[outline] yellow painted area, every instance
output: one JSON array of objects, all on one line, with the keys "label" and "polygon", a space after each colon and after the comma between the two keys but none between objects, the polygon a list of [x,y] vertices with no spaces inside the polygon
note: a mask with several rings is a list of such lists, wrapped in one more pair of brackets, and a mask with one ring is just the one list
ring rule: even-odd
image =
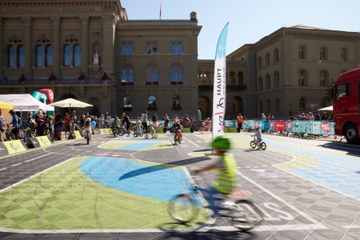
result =
[{"label": "yellow painted area", "polygon": [[35,138],[38,140],[40,146],[43,147],[52,145],[52,143],[47,136],[39,136]]},{"label": "yellow painted area", "polygon": [[19,153],[27,151],[27,149],[24,145],[20,140],[14,140],[12,141],[7,141],[3,142],[3,143],[7,150],[9,154]]},{"label": "yellow painted area", "polygon": [[75,137],[77,139],[83,138],[82,137],[79,130],[75,130],[77,131],[74,131]]},{"label": "yellow painted area", "polygon": [[105,128],[103,129],[99,129],[101,135],[110,134],[112,134],[112,132],[110,128]]}]

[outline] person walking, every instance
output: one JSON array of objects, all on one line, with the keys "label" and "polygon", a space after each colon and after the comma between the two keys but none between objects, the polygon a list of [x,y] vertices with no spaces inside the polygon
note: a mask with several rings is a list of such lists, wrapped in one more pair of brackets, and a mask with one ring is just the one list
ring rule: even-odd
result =
[{"label": "person walking", "polygon": [[240,133],[242,128],[242,126],[244,119],[241,113],[239,113],[237,117],[237,132]]}]

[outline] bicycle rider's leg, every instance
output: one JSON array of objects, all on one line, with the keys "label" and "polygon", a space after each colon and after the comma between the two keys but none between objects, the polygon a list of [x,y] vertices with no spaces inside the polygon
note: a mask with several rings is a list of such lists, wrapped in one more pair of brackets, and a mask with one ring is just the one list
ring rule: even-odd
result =
[{"label": "bicycle rider's leg", "polygon": [[199,190],[201,192],[208,203],[209,204],[209,208],[213,211],[213,215],[217,216],[218,214],[219,216],[219,196],[216,196],[220,194],[219,193],[214,187],[210,186],[211,187],[205,188],[198,187],[197,190]]}]

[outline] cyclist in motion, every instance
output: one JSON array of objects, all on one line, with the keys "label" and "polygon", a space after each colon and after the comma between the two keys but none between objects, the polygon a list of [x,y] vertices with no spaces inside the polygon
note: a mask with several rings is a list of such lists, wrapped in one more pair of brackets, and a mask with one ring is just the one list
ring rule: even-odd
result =
[{"label": "cyclist in motion", "polygon": [[217,171],[216,177],[213,183],[209,188],[205,189],[198,189],[203,192],[204,196],[208,202],[210,208],[213,212],[213,218],[219,217],[218,201],[216,195],[223,195],[220,197],[225,197],[233,192],[238,184],[238,180],[236,171],[238,167],[237,163],[233,156],[226,153],[231,149],[231,143],[229,139],[223,136],[217,136],[213,141],[210,146],[215,150],[215,155],[220,158],[214,163],[210,165],[203,168],[198,169],[193,172],[196,174],[206,171],[215,170]]}]

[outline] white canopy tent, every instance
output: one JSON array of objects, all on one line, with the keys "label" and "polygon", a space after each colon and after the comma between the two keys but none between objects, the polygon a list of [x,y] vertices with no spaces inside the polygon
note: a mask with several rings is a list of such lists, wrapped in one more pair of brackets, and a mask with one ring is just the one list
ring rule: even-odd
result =
[{"label": "white canopy tent", "polygon": [[333,106],[332,105],[330,106],[319,109],[317,110],[320,111],[333,111]]},{"label": "white canopy tent", "polygon": [[14,111],[37,111],[40,109],[42,109],[46,111],[54,111],[54,107],[45,104],[39,101],[33,97],[29,94],[0,94],[0,100],[3,101],[10,103],[14,105]]}]

